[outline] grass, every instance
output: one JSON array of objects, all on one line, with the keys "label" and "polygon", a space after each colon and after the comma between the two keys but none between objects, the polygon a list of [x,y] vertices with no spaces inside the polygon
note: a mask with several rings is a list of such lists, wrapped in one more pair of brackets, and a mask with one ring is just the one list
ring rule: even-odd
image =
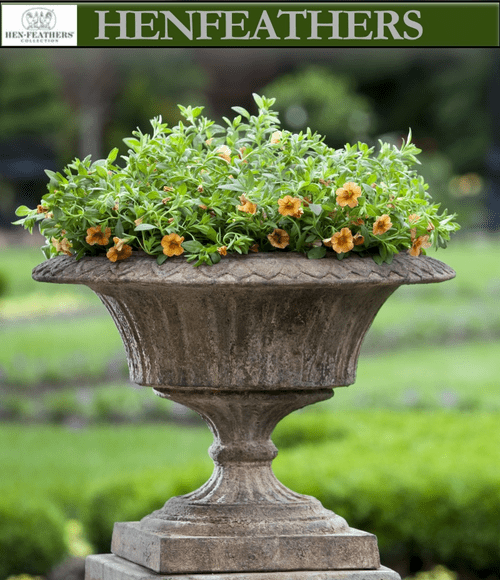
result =
[{"label": "grass", "polygon": [[0,424],[0,463],[3,475],[0,481],[0,494],[4,501],[14,501],[36,502],[50,501],[63,506],[68,517],[75,517],[84,502],[84,498],[91,490],[96,481],[119,479],[121,474],[132,474],[151,469],[164,469],[168,474],[169,466],[186,464],[199,459],[211,463],[206,451],[213,439],[208,429],[179,427],[168,425],[102,426],[79,430],[72,430],[61,426],[47,425],[26,426],[19,424]]},{"label": "grass", "polygon": [[481,410],[500,411],[500,391],[498,387],[498,354],[500,350],[500,341],[489,342],[470,342],[440,346],[424,346],[417,348],[411,348],[381,355],[362,353],[359,360],[356,383],[347,388],[337,388],[333,400],[321,404],[341,408],[363,407],[422,408],[456,408],[464,411]]},{"label": "grass", "polygon": [[0,350],[0,367],[4,375],[3,381],[10,384],[31,384],[51,382],[61,382],[66,380],[101,379],[113,365],[125,368],[125,355],[119,334],[110,316],[81,316],[75,319],[66,317],[49,319],[41,323],[35,320],[28,320],[19,325],[6,325],[2,331],[2,340],[7,347]]}]

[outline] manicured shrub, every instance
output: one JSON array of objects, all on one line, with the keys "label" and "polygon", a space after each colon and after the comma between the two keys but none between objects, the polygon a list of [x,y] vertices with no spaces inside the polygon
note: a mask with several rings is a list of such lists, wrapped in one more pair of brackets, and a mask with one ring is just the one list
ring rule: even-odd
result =
[{"label": "manicured shrub", "polygon": [[[454,568],[458,564],[477,571],[492,571],[500,567],[500,529],[497,522],[500,509],[500,476],[499,415],[483,413],[466,414],[443,412],[390,413],[385,410],[341,414],[299,414],[286,420],[278,428],[274,439],[277,445],[288,446],[275,461],[275,470],[279,478],[296,491],[317,497],[325,506],[346,518],[350,525],[376,534],[383,558],[421,556]],[[290,443],[301,439],[306,443],[290,448]],[[314,465],[313,469],[304,469],[305,465]]]},{"label": "manicured shrub", "polygon": [[0,579],[3,580],[11,575],[24,573],[29,574],[45,574],[56,564],[63,559],[67,551],[64,539],[64,520],[59,511],[48,503],[41,506],[25,506],[20,501],[17,505],[1,502],[0,507]]},{"label": "manicured shrub", "polygon": [[210,475],[210,470],[205,463],[195,463],[183,468],[178,468],[149,471],[145,473],[131,477],[122,478],[118,481],[107,481],[97,485],[91,493],[86,510],[83,515],[83,522],[88,539],[98,553],[109,552],[110,548],[113,526],[116,521],[137,521],[157,509],[161,508],[170,497],[186,494],[202,485]]}]

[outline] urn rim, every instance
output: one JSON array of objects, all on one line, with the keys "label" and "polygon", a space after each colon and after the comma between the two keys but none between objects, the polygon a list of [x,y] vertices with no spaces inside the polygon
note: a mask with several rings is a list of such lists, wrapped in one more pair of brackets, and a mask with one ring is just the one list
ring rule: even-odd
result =
[{"label": "urn rim", "polygon": [[172,257],[159,266],[154,258],[142,252],[135,252],[129,259],[112,263],[105,256],[85,257],[78,260],[71,256],[58,256],[41,263],[32,271],[35,281],[58,283],[93,285],[107,283],[131,283],[144,285],[201,286],[213,285],[224,286],[255,286],[259,285],[300,286],[336,286],[341,287],[363,285],[394,286],[440,282],[452,279],[456,275],[453,269],[446,264],[432,257],[422,255],[415,257],[405,254],[396,254],[391,264],[377,264],[369,257],[350,256],[339,261],[333,253],[319,260],[312,260],[301,254],[289,252],[276,252],[242,255],[229,255],[218,263],[210,266],[202,265],[196,268],[183,257]]}]

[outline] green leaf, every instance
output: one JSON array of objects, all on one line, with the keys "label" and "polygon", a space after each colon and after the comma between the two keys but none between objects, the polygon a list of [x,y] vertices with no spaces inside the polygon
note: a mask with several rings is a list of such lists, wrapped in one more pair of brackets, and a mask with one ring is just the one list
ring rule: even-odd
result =
[{"label": "green leaf", "polygon": [[32,210],[26,206],[25,205],[21,205],[15,210],[15,214],[18,216],[25,216],[31,213]]},{"label": "green leaf", "polygon": [[247,119],[250,119],[250,113],[245,109],[241,107],[237,106],[233,106],[232,109],[233,110]]},{"label": "green leaf", "polygon": [[134,228],[134,231],[143,231],[155,229],[158,227],[151,224],[140,223],[142,224],[140,224]]},{"label": "green leaf", "polygon": [[126,145],[136,152],[140,149],[141,144],[139,143],[141,142],[134,138],[124,138],[123,141]]},{"label": "green leaf", "polygon": [[385,259],[385,263],[390,264],[392,263],[394,257],[394,253],[392,252],[387,252],[387,255]]},{"label": "green leaf", "polygon": [[95,169],[100,178],[107,178],[108,176],[108,174],[105,168],[101,166],[96,166],[96,168]]},{"label": "green leaf", "polygon": [[168,256],[164,254],[160,254],[159,256],[158,254],[156,261],[158,262],[156,263],[160,265],[162,264],[167,260]]},{"label": "green leaf", "polygon": [[119,151],[119,149],[115,147],[109,154],[107,158],[107,160],[109,163],[113,163],[116,159]]},{"label": "green leaf", "polygon": [[258,95],[255,93],[252,94],[252,95],[257,105],[260,109],[264,108],[264,104],[262,98]]},{"label": "green leaf", "polygon": [[195,240],[190,240],[183,242],[181,245],[185,250],[191,253],[201,252],[204,248],[203,244]]},{"label": "green leaf", "polygon": [[381,265],[383,262],[383,258],[378,254],[373,254],[372,257],[376,264]]},{"label": "green leaf", "polygon": [[321,246],[319,247],[315,247],[308,251],[306,256],[310,259],[319,259],[323,258],[326,254],[326,248],[325,246]]},{"label": "green leaf", "polygon": [[56,173],[50,170],[46,169],[44,171],[51,181],[57,183],[58,181]]},{"label": "green leaf", "polygon": [[220,254],[218,252],[214,252],[209,254],[211,261],[215,264],[219,262],[220,262],[221,258]]},{"label": "green leaf", "polygon": [[114,233],[117,237],[122,238],[123,238],[125,234],[123,226],[121,219],[118,219],[117,224],[116,222]]},{"label": "green leaf", "polygon": [[321,205],[317,204],[309,204],[309,209],[317,216],[318,216],[322,213],[323,209],[323,208]]}]

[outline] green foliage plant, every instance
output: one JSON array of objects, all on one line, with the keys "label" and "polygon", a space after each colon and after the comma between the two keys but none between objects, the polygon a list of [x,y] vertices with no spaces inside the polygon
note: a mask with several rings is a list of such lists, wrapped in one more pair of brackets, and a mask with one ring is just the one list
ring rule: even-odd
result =
[{"label": "green foliage plant", "polygon": [[253,115],[241,107],[232,107],[238,115],[232,120],[225,118],[222,126],[202,116],[202,107],[179,107],[185,121],[170,129],[158,118],[152,120],[153,135],[137,131],[125,141],[129,149],[122,168],[115,163],[119,149],[113,149],[107,158],[92,162],[90,158],[76,159],[60,173],[47,172],[51,182],[37,209],[17,208],[18,224],[31,230],[37,224],[48,243],[42,248],[47,259],[61,253],[80,258],[85,255],[105,255],[112,261],[126,259],[137,249],[157,258],[159,264],[172,257],[182,255],[195,265],[216,263],[231,253],[292,251],[305,254],[312,259],[322,258],[332,250],[340,260],[350,255],[372,256],[377,263],[390,262],[395,254],[406,250],[416,257],[428,247],[445,247],[451,233],[459,228],[454,215],[439,213],[439,205],[432,203],[424,180],[412,167],[420,150],[411,143],[411,132],[400,148],[382,142],[377,153],[364,142],[334,150],[325,144],[322,137],[308,129],[297,134],[279,129],[278,114],[271,109],[275,99],[254,95],[259,114]]},{"label": "green foliage plant", "polygon": [[64,520],[62,515],[54,506],[47,503],[42,506],[27,506],[20,502],[15,506],[3,500],[0,504],[0,578],[5,579],[11,575],[23,572],[29,574],[46,574],[54,566],[64,559],[67,554],[67,547],[64,541]]}]

